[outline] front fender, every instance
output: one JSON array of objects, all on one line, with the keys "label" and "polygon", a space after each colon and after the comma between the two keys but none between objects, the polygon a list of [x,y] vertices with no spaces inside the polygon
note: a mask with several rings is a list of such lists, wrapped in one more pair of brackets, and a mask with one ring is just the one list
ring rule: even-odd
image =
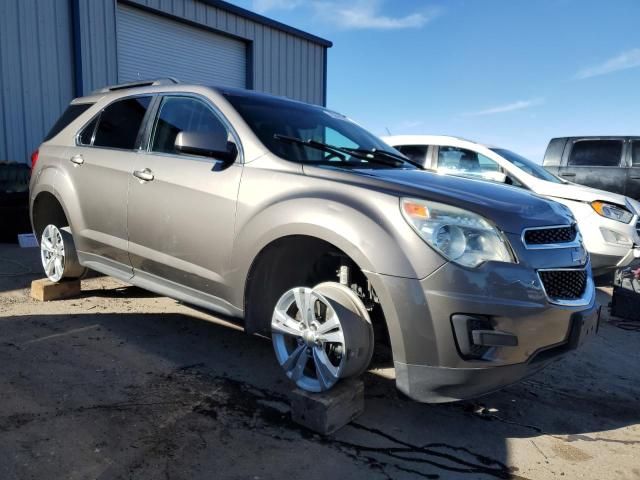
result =
[{"label": "front fender", "polygon": [[230,271],[236,276],[231,282],[231,293],[234,305],[242,305],[246,280],[253,261],[266,246],[280,238],[296,235],[303,235],[320,239],[333,245],[345,253],[365,272],[411,278],[422,278],[443,264],[444,260],[433,252],[422,242],[401,217],[397,198],[371,192],[381,198],[376,201],[369,200],[367,210],[358,205],[350,206],[354,199],[327,198],[317,197],[289,198],[257,210],[243,222],[239,219]]}]

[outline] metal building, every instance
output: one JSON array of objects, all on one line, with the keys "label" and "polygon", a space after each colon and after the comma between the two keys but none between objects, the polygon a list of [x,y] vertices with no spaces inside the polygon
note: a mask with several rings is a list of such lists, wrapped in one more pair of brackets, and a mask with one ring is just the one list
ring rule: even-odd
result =
[{"label": "metal building", "polygon": [[326,104],[326,85],[327,49],[333,44],[325,40],[220,0],[0,0],[0,160],[25,162],[71,99],[106,85],[141,79],[172,76],[186,82],[249,88],[318,104]]}]

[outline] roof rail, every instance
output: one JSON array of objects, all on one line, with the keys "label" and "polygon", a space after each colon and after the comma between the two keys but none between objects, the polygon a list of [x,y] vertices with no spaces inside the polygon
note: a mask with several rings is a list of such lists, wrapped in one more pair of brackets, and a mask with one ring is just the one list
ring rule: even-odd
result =
[{"label": "roof rail", "polygon": [[171,85],[180,83],[178,80],[172,77],[165,78],[144,80],[141,80],[114,85],[104,87],[96,90],[92,92],[92,94],[107,93],[114,91],[122,90],[132,88],[151,86]]}]

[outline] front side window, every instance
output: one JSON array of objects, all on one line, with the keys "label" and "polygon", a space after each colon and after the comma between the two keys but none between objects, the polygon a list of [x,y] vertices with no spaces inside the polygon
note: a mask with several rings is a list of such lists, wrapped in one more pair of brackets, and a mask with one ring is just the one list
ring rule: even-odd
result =
[{"label": "front side window", "polygon": [[398,150],[414,162],[424,165],[426,161],[428,146],[424,145],[404,145],[395,147]]},{"label": "front side window", "polygon": [[110,148],[127,149],[131,150],[135,148],[138,134],[151,100],[151,97],[139,97],[129,98],[117,101],[111,104],[104,109],[100,115],[93,143],[94,146]]},{"label": "front side window", "polygon": [[229,132],[226,126],[212,110],[208,105],[198,99],[187,97],[165,97],[162,101],[152,135],[151,150],[157,152],[177,154],[174,144],[177,136],[181,131],[196,133],[208,134],[213,137],[228,136]]},{"label": "front side window", "polygon": [[622,157],[623,143],[621,140],[585,140],[574,143],[568,162],[568,166],[606,166],[610,167],[619,166]]},{"label": "front side window", "polygon": [[445,173],[454,174],[460,174],[484,177],[486,173],[495,172],[500,172],[500,167],[495,161],[483,155],[471,150],[456,147],[440,146],[438,153],[438,159],[437,170]]}]

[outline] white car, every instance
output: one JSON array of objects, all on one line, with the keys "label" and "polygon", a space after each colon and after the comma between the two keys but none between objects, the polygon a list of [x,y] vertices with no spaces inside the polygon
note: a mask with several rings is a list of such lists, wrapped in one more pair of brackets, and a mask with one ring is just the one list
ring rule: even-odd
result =
[{"label": "white car", "polygon": [[630,264],[633,259],[640,257],[640,203],[625,196],[572,183],[553,175],[538,164],[504,148],[493,147],[451,136],[411,135],[382,137],[386,142],[400,151],[414,161],[419,161],[428,169],[445,174],[473,177],[499,182],[526,189],[552,199],[569,207],[576,219],[585,245],[591,256],[594,275],[601,275]]}]

